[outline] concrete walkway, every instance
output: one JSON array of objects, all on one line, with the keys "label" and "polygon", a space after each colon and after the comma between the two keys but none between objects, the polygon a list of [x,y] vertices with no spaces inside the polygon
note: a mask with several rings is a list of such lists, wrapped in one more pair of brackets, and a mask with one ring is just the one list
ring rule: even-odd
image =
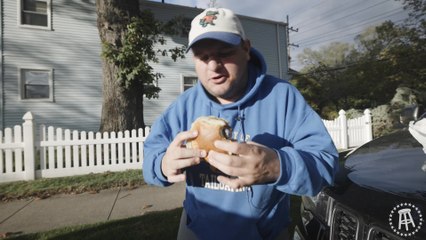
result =
[{"label": "concrete walkway", "polygon": [[46,199],[39,199],[21,200],[9,202],[0,202],[0,236],[6,234],[23,234],[46,231],[67,226],[71,226],[83,224],[88,224],[143,215],[145,213],[151,211],[158,211],[174,209],[182,206],[185,192],[185,184],[181,183],[165,188],[150,186],[145,186],[130,190],[124,188],[112,190],[105,190],[98,193],[68,194],[57,195]]}]

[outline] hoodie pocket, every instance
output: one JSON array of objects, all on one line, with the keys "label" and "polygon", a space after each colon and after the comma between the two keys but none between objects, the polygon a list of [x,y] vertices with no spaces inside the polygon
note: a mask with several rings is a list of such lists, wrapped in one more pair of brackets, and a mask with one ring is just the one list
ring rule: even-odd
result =
[{"label": "hoodie pocket", "polygon": [[272,187],[268,187],[264,185],[255,185],[250,188],[251,191],[248,191],[249,199],[250,206],[251,206],[253,211],[252,212],[253,216],[260,216],[274,207],[280,200],[284,198],[285,193],[279,191]]}]

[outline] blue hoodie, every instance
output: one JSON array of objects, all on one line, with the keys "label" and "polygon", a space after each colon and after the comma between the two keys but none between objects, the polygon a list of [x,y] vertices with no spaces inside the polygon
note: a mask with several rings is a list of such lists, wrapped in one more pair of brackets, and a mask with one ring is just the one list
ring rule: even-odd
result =
[{"label": "blue hoodie", "polygon": [[184,206],[188,220],[188,227],[201,239],[273,239],[290,224],[290,194],[303,195],[316,195],[324,185],[332,184],[337,167],[337,152],[331,139],[319,116],[311,109],[297,90],[288,82],[266,74],[266,67],[263,57],[252,47],[249,65],[249,85],[244,96],[234,103],[222,105],[210,99],[200,82],[192,88],[184,92],[155,122],[144,146],[143,174],[146,182],[161,186],[170,185],[161,170],[161,161],[169,145],[178,133],[189,130],[193,121],[200,116],[213,116],[225,118],[233,129],[233,139],[240,141],[253,141],[267,146],[277,151],[281,164],[281,173],[276,182],[234,189],[222,184],[217,181],[218,172],[203,161],[198,165],[186,169],[186,195]]}]

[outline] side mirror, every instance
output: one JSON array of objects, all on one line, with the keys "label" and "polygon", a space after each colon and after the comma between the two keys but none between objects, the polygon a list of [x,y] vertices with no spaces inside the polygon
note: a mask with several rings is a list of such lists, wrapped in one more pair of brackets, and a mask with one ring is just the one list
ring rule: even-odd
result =
[{"label": "side mirror", "polygon": [[412,106],[408,106],[403,109],[402,110],[400,116],[400,123],[406,126],[408,125],[410,121],[415,121],[419,119],[424,116],[422,116],[425,112],[423,106],[421,105],[410,105]]}]

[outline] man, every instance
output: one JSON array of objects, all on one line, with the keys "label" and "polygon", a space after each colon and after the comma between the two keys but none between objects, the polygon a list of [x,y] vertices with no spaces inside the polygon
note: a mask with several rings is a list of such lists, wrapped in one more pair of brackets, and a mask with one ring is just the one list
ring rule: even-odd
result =
[{"label": "man", "polygon": [[[195,17],[191,25],[188,48],[193,50],[195,69],[199,79],[198,84],[181,95],[156,121],[145,143],[143,169],[144,178],[148,183],[164,186],[177,182],[186,181],[186,195],[178,239],[286,239],[287,231],[290,221],[289,212],[290,194],[305,195],[316,195],[324,185],[331,184],[337,167],[337,153],[332,141],[320,118],[307,104],[299,92],[288,82],[266,74],[266,68],[264,60],[260,53],[252,48],[236,15],[228,9],[212,8]],[[211,116],[225,118],[233,129],[232,138],[237,141],[216,141],[214,146],[231,154],[185,148],[185,142],[190,139],[196,137],[198,133],[189,131],[191,124],[198,116]],[[208,155],[209,163],[201,160]]]}]

